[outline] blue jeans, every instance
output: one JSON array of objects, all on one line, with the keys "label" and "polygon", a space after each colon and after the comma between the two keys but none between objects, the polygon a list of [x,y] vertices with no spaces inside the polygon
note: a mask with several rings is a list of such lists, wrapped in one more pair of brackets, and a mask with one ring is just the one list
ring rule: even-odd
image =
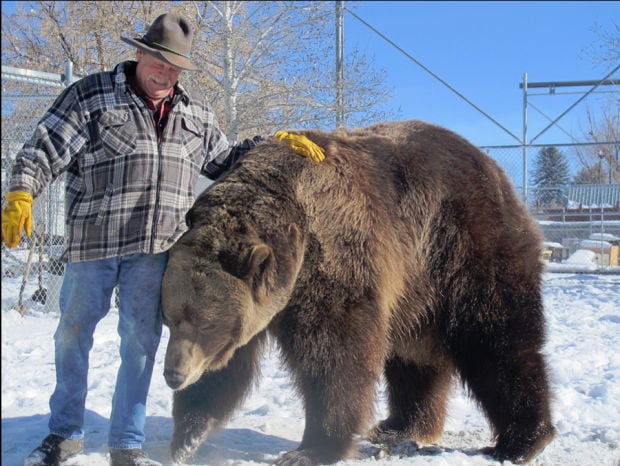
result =
[{"label": "blue jeans", "polygon": [[66,264],[63,283],[60,294],[60,319],[54,336],[55,345],[56,387],[50,399],[51,416],[49,420],[50,433],[73,439],[84,438],[83,427],[89,363],[89,353],[93,345],[93,336],[97,323],[108,313],[114,287],[118,285],[119,295],[119,315],[118,332],[121,338],[120,349],[121,364],[118,371],[112,406],[108,444],[110,448],[140,448],[145,439],[144,430],[146,411],[146,401],[154,364],[154,360],[162,332],[162,318],[160,304],[160,288],[168,257],[167,252],[158,254],[136,254],[108,259]]}]

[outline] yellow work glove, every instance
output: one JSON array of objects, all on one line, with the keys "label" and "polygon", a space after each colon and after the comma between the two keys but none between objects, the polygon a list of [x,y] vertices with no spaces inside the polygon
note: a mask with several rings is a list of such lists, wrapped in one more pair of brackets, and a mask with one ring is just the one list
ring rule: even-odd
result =
[{"label": "yellow work glove", "polygon": [[22,230],[25,230],[27,235],[31,237],[32,229],[32,211],[33,197],[29,193],[22,191],[7,192],[5,197],[7,201],[6,206],[2,212],[1,224],[2,236],[2,240],[8,248],[12,248],[18,245],[19,243]]},{"label": "yellow work glove", "polygon": [[278,131],[275,135],[276,138],[289,144],[296,153],[303,156],[312,158],[315,162],[320,163],[325,159],[325,157],[323,149],[307,138],[305,136],[292,134],[285,131]]}]

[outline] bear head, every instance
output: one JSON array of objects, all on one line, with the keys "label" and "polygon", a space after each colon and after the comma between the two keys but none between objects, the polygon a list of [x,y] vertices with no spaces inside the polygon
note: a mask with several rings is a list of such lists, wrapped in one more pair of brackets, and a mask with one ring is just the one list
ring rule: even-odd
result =
[{"label": "bear head", "polygon": [[299,228],[294,224],[290,224],[267,239],[260,239],[254,229],[235,218],[218,222],[194,226],[170,249],[168,264],[163,281],[161,294],[164,323],[170,329],[170,337],[166,351],[164,377],[171,388],[180,390],[197,381],[205,371],[215,371],[225,366],[236,350],[266,328],[272,318],[286,306],[301,267],[304,245]]}]

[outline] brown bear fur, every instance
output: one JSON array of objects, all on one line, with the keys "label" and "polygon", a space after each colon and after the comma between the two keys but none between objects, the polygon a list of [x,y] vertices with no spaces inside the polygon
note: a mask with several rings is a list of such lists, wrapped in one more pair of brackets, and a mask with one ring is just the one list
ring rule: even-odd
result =
[{"label": "brown bear fur", "polygon": [[541,296],[541,236],[507,178],[492,159],[453,132],[423,122],[407,121],[380,124],[349,131],[298,131],[326,150],[326,160],[319,164],[296,154],[287,144],[273,138],[257,146],[220,181],[209,187],[197,200],[187,217],[192,227],[171,250],[162,292],[164,318],[171,331],[165,361],[165,378],[174,391],[172,456],[178,462],[192,454],[212,430],[225,422],[244,399],[259,373],[261,351],[268,335],[275,339],[305,405],[306,425],[299,449],[282,455],[279,465],[333,463],[353,453],[353,435],[368,432],[377,383],[383,373],[389,396],[389,416],[370,431],[370,439],[378,442],[437,441],[442,433],[449,387],[454,376],[459,377],[483,410],[496,437],[496,446],[484,450],[500,460],[527,462],[542,450],[554,435],[549,406],[550,392],[542,351],[545,326]]}]

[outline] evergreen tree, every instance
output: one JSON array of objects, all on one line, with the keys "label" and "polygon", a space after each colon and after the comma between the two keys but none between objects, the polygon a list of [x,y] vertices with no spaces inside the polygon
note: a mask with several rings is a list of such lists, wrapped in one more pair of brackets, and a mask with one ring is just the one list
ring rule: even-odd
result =
[{"label": "evergreen tree", "polygon": [[531,174],[532,178],[532,183],[536,188],[536,198],[540,206],[545,207],[560,207],[565,205],[564,190],[564,186],[568,184],[570,180],[570,170],[565,155],[554,147],[544,147],[539,152],[534,164],[534,169]]}]

